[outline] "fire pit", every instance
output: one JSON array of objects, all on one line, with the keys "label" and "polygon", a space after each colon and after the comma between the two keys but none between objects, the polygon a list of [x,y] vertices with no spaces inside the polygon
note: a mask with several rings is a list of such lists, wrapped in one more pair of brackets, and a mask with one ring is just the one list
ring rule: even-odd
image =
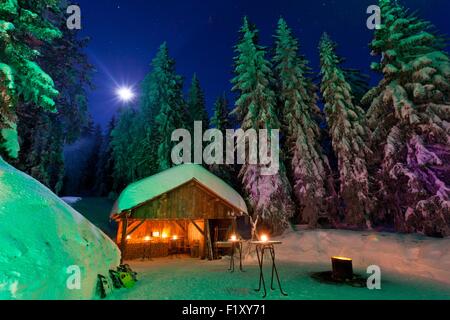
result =
[{"label": "fire pit", "polygon": [[337,281],[344,281],[353,279],[353,262],[351,258],[341,257],[336,256],[331,258],[332,264],[332,277]]},{"label": "fire pit", "polygon": [[366,287],[366,279],[358,275],[353,273],[353,261],[351,258],[335,256],[331,257],[332,267],[332,271],[320,272],[311,274],[312,278],[320,282],[330,284],[345,284],[350,285],[356,287]]}]

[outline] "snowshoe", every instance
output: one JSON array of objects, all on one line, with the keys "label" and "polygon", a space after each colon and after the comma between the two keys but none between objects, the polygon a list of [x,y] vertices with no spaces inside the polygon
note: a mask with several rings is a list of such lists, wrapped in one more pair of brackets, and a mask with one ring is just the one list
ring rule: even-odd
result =
[{"label": "snowshoe", "polygon": [[122,283],[120,279],[119,272],[113,270],[109,270],[109,274],[114,287],[114,288],[118,289],[122,288]]},{"label": "snowshoe", "polygon": [[101,299],[105,299],[112,291],[113,290],[110,282],[106,277],[100,274],[98,274],[97,291]]}]

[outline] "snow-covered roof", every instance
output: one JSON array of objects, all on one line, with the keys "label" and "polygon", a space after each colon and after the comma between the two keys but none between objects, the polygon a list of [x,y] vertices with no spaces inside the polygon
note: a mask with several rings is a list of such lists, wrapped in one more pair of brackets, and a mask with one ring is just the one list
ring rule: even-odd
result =
[{"label": "snow-covered roof", "polygon": [[117,214],[134,208],[142,204],[166,193],[190,181],[195,180],[213,193],[244,213],[248,213],[246,203],[239,193],[221,179],[211,173],[200,165],[192,164],[183,164],[131,184],[122,192],[113,210],[112,214]]}]

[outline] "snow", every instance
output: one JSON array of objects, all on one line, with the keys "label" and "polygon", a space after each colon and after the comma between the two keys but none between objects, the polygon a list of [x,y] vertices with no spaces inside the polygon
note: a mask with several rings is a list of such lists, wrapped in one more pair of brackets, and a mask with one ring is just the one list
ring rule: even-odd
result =
[{"label": "snow", "polygon": [[[268,290],[268,299],[298,299],[302,300],[315,299],[353,299],[357,300],[384,299],[450,299],[450,289],[448,285],[450,281],[450,239],[437,239],[415,236],[381,233],[324,230],[290,232],[279,238],[283,243],[276,246],[277,265],[283,288],[290,296],[284,297],[276,290],[270,291],[270,265],[267,258],[264,271]],[[185,256],[177,256],[141,261],[130,261],[131,268],[138,272],[138,281],[135,287],[129,290],[117,290],[108,298],[113,300],[130,299],[138,300],[153,299],[161,300],[184,299],[202,300],[207,299],[226,300],[230,299],[245,300],[260,300],[263,294],[253,291],[258,285],[259,270],[253,246],[245,246],[246,257],[243,264],[245,273],[237,270],[233,273],[228,272],[229,258],[213,261],[195,259]],[[310,277],[312,273],[327,271],[331,269],[330,256],[343,255],[353,258],[354,270],[358,275],[368,277],[366,272],[369,265],[376,264],[381,268],[381,290],[372,290],[344,285],[334,285],[318,282]]]},{"label": "snow", "polygon": [[211,173],[201,166],[194,164],[184,164],[172,168],[155,175],[136,182],[130,185],[122,192],[112,213],[119,213],[128,210],[178,187],[194,179],[225,200],[243,212],[247,214],[247,207],[242,197],[231,187],[222,180]]},{"label": "snow", "polygon": [[61,200],[68,204],[72,205],[82,200],[82,198],[80,197],[74,197],[68,196],[66,197],[61,197]]},{"label": "snow", "polygon": [[389,233],[348,231],[344,230],[309,230],[298,232],[289,232],[279,239],[285,243],[279,249],[277,253],[283,260],[298,263],[329,263],[331,256],[346,256],[352,258],[355,267],[365,269],[371,265],[379,265],[383,271],[398,273],[407,276],[419,277],[450,284],[450,238],[439,239],[416,235],[409,235]]},{"label": "snow", "polygon": [[[0,158],[0,299],[90,299],[95,298],[97,275],[102,274],[107,275],[110,268],[115,268],[120,262],[120,253],[117,247],[107,236],[41,184],[32,178],[10,166]],[[73,273],[68,274],[68,267],[78,266],[81,273],[80,289],[70,290],[67,285],[69,278]]]}]

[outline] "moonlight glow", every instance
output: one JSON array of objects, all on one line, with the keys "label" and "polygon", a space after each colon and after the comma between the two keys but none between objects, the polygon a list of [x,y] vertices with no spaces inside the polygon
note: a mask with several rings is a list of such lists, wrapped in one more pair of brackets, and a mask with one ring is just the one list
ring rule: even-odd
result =
[{"label": "moonlight glow", "polygon": [[121,101],[127,102],[132,101],[135,96],[135,95],[131,88],[126,87],[122,87],[118,89],[117,89],[116,93],[118,97]]}]

